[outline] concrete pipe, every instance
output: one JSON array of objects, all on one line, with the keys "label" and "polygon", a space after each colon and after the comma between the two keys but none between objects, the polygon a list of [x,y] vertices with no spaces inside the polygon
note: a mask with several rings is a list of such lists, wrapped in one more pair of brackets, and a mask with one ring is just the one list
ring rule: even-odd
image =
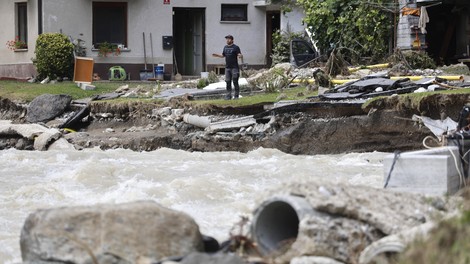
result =
[{"label": "concrete pipe", "polygon": [[187,123],[198,127],[205,128],[209,126],[211,122],[209,118],[204,116],[200,116],[194,115],[187,114],[183,115],[183,121]]},{"label": "concrete pipe", "polygon": [[265,201],[255,210],[251,227],[251,231],[254,241],[263,255],[274,253],[286,245],[286,242],[295,241],[299,232],[299,223],[304,217],[315,213],[315,211],[309,203],[302,197],[290,195],[283,196],[275,196]]}]

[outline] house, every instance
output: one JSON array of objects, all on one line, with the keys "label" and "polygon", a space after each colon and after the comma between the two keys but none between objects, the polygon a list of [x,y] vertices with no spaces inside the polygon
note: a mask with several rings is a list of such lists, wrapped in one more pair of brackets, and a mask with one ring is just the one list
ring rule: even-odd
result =
[{"label": "house", "polygon": [[[276,29],[295,31],[303,31],[302,20],[302,12],[298,10],[283,14],[279,5],[273,4],[268,0],[261,1],[243,0],[116,0],[112,1],[74,0],[1,0],[0,5],[2,24],[0,31],[0,43],[6,43],[16,38],[25,42],[28,46],[12,50],[5,45],[0,45],[0,77],[26,78],[36,74],[31,59],[34,58],[35,42],[39,34],[50,32],[60,32],[74,39],[83,39],[86,49],[86,56],[94,59],[94,72],[98,73],[103,79],[107,79],[108,69],[113,66],[122,66],[133,80],[138,80],[143,70],[153,71],[155,66],[163,64],[165,78],[169,79],[177,72],[183,75],[199,76],[201,72],[219,70],[224,63],[223,59],[212,57],[211,53],[221,53],[225,40],[224,36],[230,34],[234,36],[235,43],[241,47],[245,62],[253,68],[260,68],[270,65],[270,56],[272,48],[271,36]],[[119,56],[109,55],[105,57],[98,56],[98,46],[106,41],[120,47],[121,52]]]},{"label": "house", "polygon": [[[439,64],[451,64],[470,60],[470,1],[466,0],[399,0],[400,14],[397,30],[396,46],[402,50],[421,50],[425,51]],[[423,15],[428,16],[428,21],[426,24]],[[419,24],[420,18],[424,22]],[[425,12],[422,12],[424,7]]]}]

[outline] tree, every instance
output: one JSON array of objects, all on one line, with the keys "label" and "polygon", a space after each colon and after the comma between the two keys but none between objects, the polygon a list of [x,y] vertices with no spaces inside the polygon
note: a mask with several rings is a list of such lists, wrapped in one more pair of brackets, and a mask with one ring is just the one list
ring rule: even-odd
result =
[{"label": "tree", "polygon": [[316,44],[323,52],[341,48],[341,52],[350,62],[354,62],[361,57],[369,57],[374,61],[378,61],[385,57],[389,49],[389,41],[393,27],[393,11],[395,7],[394,1],[388,0],[313,0],[297,0],[297,5],[304,9],[305,13],[304,23],[308,26],[308,30],[315,36]]}]

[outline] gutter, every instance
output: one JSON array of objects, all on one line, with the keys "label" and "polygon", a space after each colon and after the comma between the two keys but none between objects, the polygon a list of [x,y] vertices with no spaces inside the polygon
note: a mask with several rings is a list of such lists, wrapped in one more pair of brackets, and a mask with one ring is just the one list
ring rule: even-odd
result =
[{"label": "gutter", "polygon": [[37,4],[38,6],[38,35],[42,34],[43,32],[43,2],[42,0],[38,0]]}]

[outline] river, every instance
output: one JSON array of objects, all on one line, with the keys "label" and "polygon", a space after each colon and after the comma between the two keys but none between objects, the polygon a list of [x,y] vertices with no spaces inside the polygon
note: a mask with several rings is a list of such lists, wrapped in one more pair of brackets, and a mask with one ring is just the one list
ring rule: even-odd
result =
[{"label": "river", "polygon": [[50,151],[19,151],[14,149],[0,150],[0,263],[21,263],[21,255],[19,243],[21,229],[26,216],[37,209],[65,206],[91,205],[99,203],[121,203],[139,200],[153,200],[166,207],[185,212],[194,218],[200,227],[202,233],[213,237],[221,242],[228,238],[230,229],[242,216],[249,216],[259,203],[265,199],[267,190],[281,186],[287,182],[320,178],[382,188],[383,182],[383,173],[382,160],[387,153],[380,152],[306,156],[286,154],[277,150],[261,148],[248,153],[230,152],[218,152],[206,153],[175,150],[165,148],[150,152],[135,152],[123,149],[103,151],[98,149]]}]

